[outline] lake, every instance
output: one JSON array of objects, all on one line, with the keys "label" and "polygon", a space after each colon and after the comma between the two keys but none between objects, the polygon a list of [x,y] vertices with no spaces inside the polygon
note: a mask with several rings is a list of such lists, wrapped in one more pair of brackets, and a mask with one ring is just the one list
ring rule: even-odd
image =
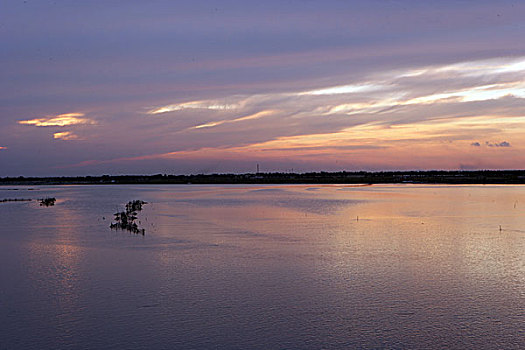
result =
[{"label": "lake", "polygon": [[[407,184],[366,186],[346,185],[188,185],[14,186],[0,187],[0,199],[57,197],[56,205],[42,208],[36,201],[0,203],[0,349],[328,349],[381,348],[516,349],[525,347],[525,186],[440,186]],[[149,202],[137,216],[145,236],[109,228],[114,213],[123,210],[125,203],[136,198]]]}]

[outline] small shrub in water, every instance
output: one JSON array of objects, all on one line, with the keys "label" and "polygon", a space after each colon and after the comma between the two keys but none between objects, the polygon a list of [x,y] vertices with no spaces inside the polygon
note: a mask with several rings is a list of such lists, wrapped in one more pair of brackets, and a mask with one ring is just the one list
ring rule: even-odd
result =
[{"label": "small shrub in water", "polygon": [[139,200],[129,201],[125,206],[126,210],[122,212],[118,212],[114,214],[115,218],[115,222],[110,225],[110,229],[117,229],[126,230],[132,233],[145,235],[145,229],[139,228],[135,221],[137,218],[137,212],[142,210],[142,205],[147,204],[147,202]]}]

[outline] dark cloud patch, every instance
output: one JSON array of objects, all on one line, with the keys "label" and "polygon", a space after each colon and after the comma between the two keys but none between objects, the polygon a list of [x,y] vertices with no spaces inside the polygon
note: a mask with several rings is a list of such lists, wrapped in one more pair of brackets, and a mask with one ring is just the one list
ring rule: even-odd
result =
[{"label": "dark cloud patch", "polygon": [[474,142],[470,144],[472,145],[470,146],[479,147],[482,145],[478,142]]},{"label": "dark cloud patch", "polygon": [[497,143],[493,143],[486,141],[485,144],[489,147],[511,147],[511,144],[509,142],[505,141],[504,141]]}]

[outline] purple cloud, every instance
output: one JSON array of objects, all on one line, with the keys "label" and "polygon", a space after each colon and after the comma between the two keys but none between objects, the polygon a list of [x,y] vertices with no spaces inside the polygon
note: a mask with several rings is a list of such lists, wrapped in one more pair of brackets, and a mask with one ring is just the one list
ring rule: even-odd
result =
[{"label": "purple cloud", "polygon": [[489,147],[511,147],[511,144],[509,142],[505,141],[504,141],[497,143],[492,143],[487,141],[487,142],[484,143]]}]

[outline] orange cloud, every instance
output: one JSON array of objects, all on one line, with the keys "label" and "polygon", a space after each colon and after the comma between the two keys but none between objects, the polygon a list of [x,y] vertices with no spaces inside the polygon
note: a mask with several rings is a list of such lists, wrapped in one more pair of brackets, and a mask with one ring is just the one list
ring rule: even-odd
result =
[{"label": "orange cloud", "polygon": [[66,131],[68,132],[58,132],[53,134],[53,138],[55,139],[66,140],[66,141],[73,140],[79,140],[80,138],[76,134]]},{"label": "orange cloud", "polygon": [[54,116],[50,116],[42,118],[27,120],[23,120],[18,122],[19,124],[26,125],[31,125],[40,127],[55,126],[66,126],[84,124],[95,124],[95,122],[88,118],[84,118],[85,114],[83,113],[67,113]]}]

